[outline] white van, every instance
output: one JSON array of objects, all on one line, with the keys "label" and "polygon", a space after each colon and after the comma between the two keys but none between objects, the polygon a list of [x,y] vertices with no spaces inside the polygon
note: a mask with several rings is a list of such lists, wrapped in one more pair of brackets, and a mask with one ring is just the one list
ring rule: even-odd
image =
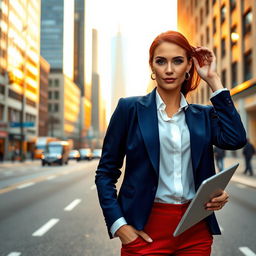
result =
[{"label": "white van", "polygon": [[46,165],[46,164],[50,165],[56,163],[60,165],[67,164],[68,164],[69,157],[70,147],[69,143],[66,141],[52,141],[54,142],[49,142],[46,147],[46,149],[43,154],[41,160],[42,158],[42,166]]}]

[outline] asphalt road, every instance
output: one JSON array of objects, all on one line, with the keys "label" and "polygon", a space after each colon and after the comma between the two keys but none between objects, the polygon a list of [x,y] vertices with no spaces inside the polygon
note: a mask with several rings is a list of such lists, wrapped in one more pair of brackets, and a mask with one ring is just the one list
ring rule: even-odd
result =
[{"label": "asphalt road", "polygon": [[[97,161],[87,162],[71,162],[66,166],[41,167],[39,162],[4,168],[0,168],[0,256],[92,256],[110,256],[119,255],[120,244],[118,239],[109,240],[104,221],[98,202],[94,178]],[[233,256],[240,255],[255,256],[256,250],[256,225],[255,216],[256,210],[255,189],[231,182],[228,188],[231,197],[230,201],[222,211],[218,213],[218,219],[223,231],[223,235],[215,237],[212,256]]]}]

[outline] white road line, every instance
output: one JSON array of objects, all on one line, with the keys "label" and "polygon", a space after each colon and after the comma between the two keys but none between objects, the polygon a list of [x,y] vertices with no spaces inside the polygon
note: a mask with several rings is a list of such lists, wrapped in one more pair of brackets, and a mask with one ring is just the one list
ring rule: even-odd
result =
[{"label": "white road line", "polygon": [[20,256],[22,254],[19,252],[12,252],[7,255],[8,256]]},{"label": "white road line", "polygon": [[48,175],[47,180],[51,180],[56,178],[56,175],[51,175],[53,176],[49,176]]},{"label": "white road line", "polygon": [[63,209],[66,211],[71,211],[83,200],[79,199],[76,199],[70,203],[70,204]]},{"label": "white road line", "polygon": [[26,183],[21,185],[16,188],[18,189],[22,189],[28,187],[29,187],[35,184],[34,182],[29,182],[31,183]]},{"label": "white road line", "polygon": [[96,189],[96,185],[95,184],[91,186],[90,189],[92,190]]},{"label": "white road line", "polygon": [[246,188],[246,186],[242,184],[238,184],[240,183],[236,184],[236,186],[243,189],[244,188]]},{"label": "white road line", "polygon": [[59,222],[59,219],[54,219],[54,218],[50,220],[40,228],[31,235],[34,236],[42,236],[47,232],[56,224]]},{"label": "white road line", "polygon": [[249,256],[256,256],[256,254],[251,250],[247,247],[239,247],[239,249],[244,255]]}]

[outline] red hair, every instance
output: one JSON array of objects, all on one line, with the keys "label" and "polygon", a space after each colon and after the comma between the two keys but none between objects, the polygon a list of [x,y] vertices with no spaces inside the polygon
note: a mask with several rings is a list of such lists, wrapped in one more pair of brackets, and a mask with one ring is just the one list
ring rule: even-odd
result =
[{"label": "red hair", "polygon": [[[183,48],[186,52],[186,54],[189,61],[192,57],[196,57],[200,65],[202,62],[202,57],[195,51],[195,47],[191,46],[186,38],[180,33],[176,31],[168,31],[163,33],[162,33],[156,37],[150,47],[149,52],[149,63],[151,68],[152,68],[155,49],[162,43],[164,42],[168,42],[176,44]],[[190,78],[182,83],[181,91],[184,95],[185,96],[190,92],[194,90],[198,87],[199,84],[201,79],[199,75],[197,73],[193,61],[192,64],[191,68],[189,72],[190,74]]]}]

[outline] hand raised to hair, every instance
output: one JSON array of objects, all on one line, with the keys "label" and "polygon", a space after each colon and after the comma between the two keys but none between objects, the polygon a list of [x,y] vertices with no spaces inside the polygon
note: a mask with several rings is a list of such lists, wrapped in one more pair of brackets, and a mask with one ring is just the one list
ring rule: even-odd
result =
[{"label": "hand raised to hair", "polygon": [[216,58],[212,50],[209,49],[205,47],[198,47],[194,50],[202,57],[202,62],[200,67],[198,60],[194,57],[192,57],[197,72],[202,79],[211,87],[212,91],[215,91],[219,89],[223,88],[220,78],[217,73],[216,70]]}]

